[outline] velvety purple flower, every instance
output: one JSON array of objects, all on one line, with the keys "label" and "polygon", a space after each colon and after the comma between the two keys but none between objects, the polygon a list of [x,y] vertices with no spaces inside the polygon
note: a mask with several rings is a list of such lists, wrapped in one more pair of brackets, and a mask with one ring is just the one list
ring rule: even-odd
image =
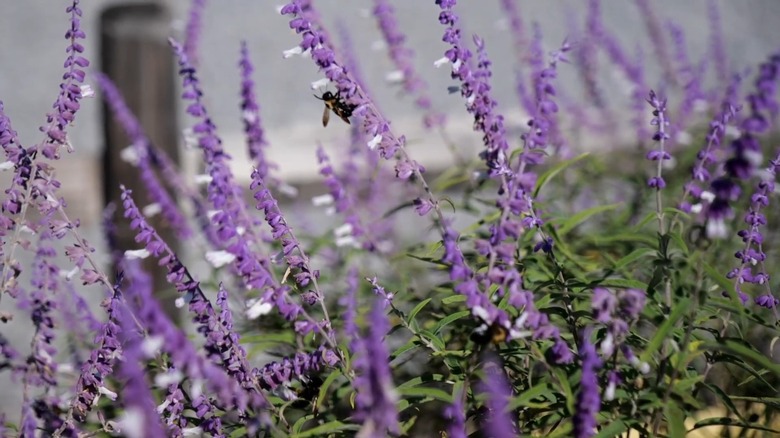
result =
[{"label": "velvety purple flower", "polygon": [[668,53],[666,40],[664,31],[658,18],[655,14],[655,10],[651,7],[651,3],[647,0],[634,0],[639,10],[646,27],[655,52],[655,61],[661,68],[663,72],[664,82],[674,84],[676,78],[670,57]]},{"label": "velvety purple flower", "polygon": [[413,62],[414,51],[405,44],[406,38],[400,29],[395,14],[395,9],[388,0],[374,0],[373,12],[379,26],[380,31],[388,47],[388,53],[392,62],[397,71],[388,74],[388,81],[401,83],[405,93],[413,97],[416,106],[425,112],[424,123],[427,128],[442,126],[446,120],[444,114],[432,110],[431,100],[427,92],[427,85],[415,70]]},{"label": "velvety purple flower", "polygon": [[739,265],[727,274],[727,278],[735,279],[735,287],[738,292],[742,292],[742,283],[762,284],[767,287],[767,294],[756,298],[755,303],[768,308],[770,304],[774,305],[773,297],[769,291],[769,276],[764,265],[766,257],[762,244],[764,238],[761,230],[768,223],[763,211],[768,207],[771,194],[775,192],[775,183],[777,174],[780,169],[780,151],[775,158],[770,162],[751,196],[748,210],[743,218],[747,227],[738,233],[744,244],[743,248],[735,253],[735,257],[740,261]]},{"label": "velvety purple flower", "polygon": [[[193,315],[193,320],[198,326],[198,330],[206,339],[204,348],[214,364],[222,367],[229,376],[242,386],[253,400],[253,404],[261,404],[260,395],[256,390],[257,384],[250,375],[245,349],[240,346],[238,335],[232,327],[232,316],[226,306],[227,292],[221,288],[217,299],[222,308],[218,316],[196,280],[169,247],[145,220],[138,210],[131,196],[131,192],[122,187],[122,199],[126,217],[131,220],[131,228],[137,231],[135,241],[144,243],[148,252],[160,259],[159,264],[167,269],[167,279],[183,297]],[[135,281],[149,282],[148,277],[133,263],[128,262],[126,266]]]},{"label": "velvety purple flower", "polygon": [[463,403],[464,395],[462,394],[454,394],[453,403],[444,408],[443,417],[448,420],[447,434],[448,438],[467,438],[466,431],[466,409]]},{"label": "velvety purple flower", "polygon": [[156,410],[156,404],[143,368],[139,363],[145,363],[147,359],[142,352],[142,339],[135,326],[133,317],[125,307],[120,312],[119,318],[121,329],[120,335],[123,346],[123,359],[116,375],[123,381],[120,397],[125,409],[120,425],[121,432],[128,437],[135,438],[164,436],[163,428]]},{"label": "velvety purple flower", "polygon": [[404,146],[405,139],[396,137],[390,129],[390,124],[378,110],[375,104],[370,100],[365,92],[338,59],[331,45],[329,36],[319,24],[319,18],[316,11],[308,1],[300,0],[294,0],[282,7],[280,12],[284,15],[293,15],[288,26],[301,36],[301,42],[298,46],[298,50],[304,52],[310,52],[313,60],[329,81],[334,83],[344,102],[356,108],[353,114],[361,119],[361,127],[366,138],[370,138],[368,146],[378,150],[383,158],[388,159],[394,156],[396,151]]},{"label": "velvety purple flower", "polygon": [[26,360],[26,370],[24,375],[25,385],[33,385],[47,390],[57,385],[56,375],[57,365],[55,359],[57,352],[54,342],[55,337],[54,326],[54,313],[56,306],[55,296],[59,291],[59,268],[54,264],[53,259],[56,255],[56,250],[51,244],[49,232],[43,232],[38,239],[38,245],[33,262],[33,267],[31,275],[29,295],[21,297],[19,307],[29,311],[34,328],[30,353]]},{"label": "velvety purple flower", "polygon": [[[711,175],[715,170],[715,166],[718,162],[717,153],[721,146],[727,128],[741,108],[733,99],[743,78],[739,75],[734,75],[726,93],[719,112],[710,123],[706,139],[706,145],[698,152],[697,157],[691,172],[691,181],[684,186],[684,192],[678,208],[686,212],[693,212],[694,206],[685,198],[690,194],[696,199],[706,202],[703,186],[709,184],[712,179]],[[700,205],[695,209],[702,209]]]},{"label": "velvety purple flower", "polygon": [[392,379],[392,373],[389,363],[389,353],[384,341],[384,337],[390,328],[380,300],[376,300],[369,316],[371,323],[368,329],[368,335],[361,341],[362,351],[356,352],[356,356],[352,363],[357,373],[353,383],[357,391],[355,400],[356,408],[355,418],[361,421],[363,425],[357,436],[367,437],[384,436],[388,433],[398,433],[398,412],[396,406],[397,396]]},{"label": "velvety purple flower", "polygon": [[356,206],[355,195],[349,191],[336,174],[330,159],[322,146],[318,146],[317,153],[317,158],[320,165],[320,174],[325,178],[324,182],[333,200],[333,205],[336,211],[344,216],[345,224],[343,235],[337,237],[336,242],[337,246],[344,246],[349,243],[354,242],[353,238],[362,241],[363,249],[372,250],[375,246],[367,236]]},{"label": "velvety purple flower", "polygon": [[194,65],[198,65],[199,46],[202,29],[203,16],[207,1],[205,0],[192,0],[188,15],[188,19],[185,26],[185,35],[183,48],[188,57]]},{"label": "velvety purple flower", "polygon": [[[254,197],[257,210],[263,211],[266,223],[271,227],[273,239],[279,241],[282,246],[282,254],[289,267],[297,271],[293,276],[300,287],[306,287],[318,276],[318,272],[312,271],[309,265],[309,260],[304,254],[298,241],[284,218],[276,200],[258,173],[257,168],[251,173],[252,181],[249,189],[255,191]],[[295,254],[296,250],[300,255]]]},{"label": "velvety purple flower", "polygon": [[485,420],[485,429],[489,437],[498,438],[513,438],[518,436],[518,431],[508,409],[510,400],[512,396],[512,389],[503,369],[498,360],[493,359],[487,362],[484,367],[484,377],[481,383],[481,392],[487,396],[487,401],[486,406],[488,411]]},{"label": "velvety purple flower", "polygon": [[246,41],[242,41],[241,46],[241,55],[239,63],[241,71],[241,105],[244,130],[247,140],[248,153],[258,171],[263,179],[267,180],[270,177],[269,172],[277,166],[269,161],[265,153],[267,143],[261,122],[260,113],[260,108],[256,98],[255,83],[251,76],[254,71],[254,67],[251,61]]},{"label": "velvety purple flower", "polygon": [[670,160],[671,156],[665,149],[665,143],[669,136],[666,131],[669,123],[666,117],[666,99],[660,98],[651,90],[647,101],[653,109],[653,118],[650,123],[656,127],[656,131],[653,136],[653,140],[657,143],[659,149],[648,154],[647,158],[652,161],[657,161],[656,170],[656,175],[652,177],[648,180],[648,186],[655,189],[660,190],[664,188],[666,184],[661,174],[664,160]]},{"label": "velvety purple flower", "polygon": [[582,373],[578,392],[576,397],[575,412],[573,419],[573,434],[575,438],[588,438],[594,436],[597,423],[596,416],[600,410],[601,402],[600,391],[597,374],[602,365],[594,345],[588,340],[590,331],[586,330],[581,336],[579,347],[579,354],[581,362]]},{"label": "velvety purple flower", "polygon": [[760,306],[765,308],[772,309],[776,307],[780,302],[780,300],[776,298],[771,294],[765,294],[755,298],[755,303]]},{"label": "velvety purple flower", "polygon": [[707,93],[702,89],[703,77],[706,69],[707,59],[702,60],[698,65],[694,65],[687,52],[685,36],[682,28],[669,20],[665,25],[673,42],[675,62],[677,66],[677,79],[683,90],[682,97],[678,110],[675,114],[675,121],[670,130],[673,144],[680,142],[685,143],[684,138],[686,125],[693,115],[696,105],[702,102],[707,103]]},{"label": "velvety purple flower", "polygon": [[[246,391],[239,382],[227,374],[222,368],[201,356],[185,334],[174,325],[165,314],[157,301],[148,290],[128,290],[128,300],[138,321],[146,330],[150,337],[161,340],[159,344],[161,349],[167,353],[171,364],[189,378],[202,380],[221,406],[227,409],[234,409],[240,413],[244,412],[248,409],[252,409],[256,413],[261,412],[265,407],[265,400],[256,393]],[[246,418],[251,428],[258,427],[259,417]],[[134,292],[132,297],[129,292]]]},{"label": "velvety purple flower", "polygon": [[613,63],[625,73],[626,77],[634,81],[641,73],[642,69],[631,61],[620,44],[617,38],[607,30],[601,19],[601,0],[588,0],[587,26],[589,35],[595,39],[607,54]]},{"label": "velvety purple flower", "polygon": [[70,153],[73,149],[67,137],[67,128],[74,122],[76,113],[80,108],[80,103],[84,92],[83,85],[86,74],[84,69],[89,66],[89,61],[82,55],[85,47],[78,41],[84,39],[86,35],[81,28],[81,20],[82,12],[79,6],[79,0],[74,0],[66,9],[66,13],[70,14],[70,27],[64,36],[70,43],[66,49],[68,55],[64,64],[65,72],[63,76],[63,81],[60,85],[60,94],[53,105],[54,111],[47,114],[47,124],[39,129],[46,134],[47,138],[41,146],[41,151],[46,158],[53,159],[59,159],[59,148],[64,145]]},{"label": "velvety purple flower", "polygon": [[475,35],[473,40],[477,50],[477,63],[475,67],[471,51],[467,49],[461,35],[462,31],[458,22],[459,18],[454,11],[455,1],[436,1],[442,10],[439,15],[439,22],[446,27],[442,40],[450,45],[442,60],[449,63],[451,67],[451,77],[459,82],[461,95],[466,101],[467,111],[474,116],[474,129],[482,133],[485,148],[480,155],[486,163],[492,176],[506,172],[508,144],[503,121],[503,116],[495,111],[497,103],[491,95],[490,75],[490,62],[487,56],[484,41]]},{"label": "velvety purple flower", "polygon": [[311,375],[321,370],[327,366],[334,366],[339,360],[336,354],[328,348],[321,346],[310,353],[299,352],[294,357],[286,357],[280,360],[269,363],[260,368],[255,370],[254,373],[261,387],[266,390],[275,390],[281,386],[285,387],[290,384],[293,380],[308,381]]},{"label": "velvety purple flower", "polygon": [[152,147],[150,141],[146,136],[141,125],[126,104],[120,92],[109,78],[102,74],[97,74],[97,82],[109,107],[112,111],[116,120],[120,124],[131,141],[133,149],[137,158],[136,166],[139,171],[139,176],[145,187],[150,200],[159,206],[163,217],[179,239],[186,240],[192,236],[192,232],[184,216],[175,201],[163,186],[152,169],[150,151]]},{"label": "velvety purple flower", "polygon": [[594,319],[599,322],[607,324],[611,319],[613,314],[617,308],[618,301],[616,296],[608,289],[601,287],[597,287],[593,289],[592,307],[594,314]]},{"label": "velvety purple flower", "polygon": [[86,420],[86,416],[93,406],[95,400],[105,388],[104,383],[106,377],[113,373],[114,365],[117,358],[121,353],[121,345],[118,337],[120,329],[118,323],[118,314],[122,299],[120,294],[115,294],[107,303],[106,308],[108,315],[107,319],[95,339],[96,348],[92,350],[89,357],[82,367],[76,387],[76,395],[71,402],[72,416],[78,421],[82,422]]},{"label": "velvety purple flower", "polygon": [[730,74],[729,65],[724,42],[722,25],[720,13],[716,0],[708,0],[708,13],[709,29],[710,33],[709,38],[709,56],[713,59],[716,73],[718,80],[721,84],[725,84],[728,80]]}]

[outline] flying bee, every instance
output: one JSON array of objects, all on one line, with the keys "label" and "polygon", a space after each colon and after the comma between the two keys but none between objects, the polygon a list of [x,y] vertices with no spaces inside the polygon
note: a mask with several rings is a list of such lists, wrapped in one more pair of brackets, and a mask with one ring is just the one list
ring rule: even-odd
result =
[{"label": "flying bee", "polygon": [[351,116],[357,105],[350,104],[342,100],[340,95],[340,91],[334,94],[327,90],[321,97],[315,95],[314,97],[325,102],[325,106],[322,118],[322,122],[324,127],[328,124],[330,116],[330,111],[331,111],[341,118],[345,123],[350,124],[349,117]]},{"label": "flying bee", "polygon": [[481,345],[486,345],[491,343],[497,345],[506,341],[508,334],[508,330],[497,322],[492,323],[494,324],[488,325],[484,323],[475,329],[472,333],[471,338],[474,343]]}]

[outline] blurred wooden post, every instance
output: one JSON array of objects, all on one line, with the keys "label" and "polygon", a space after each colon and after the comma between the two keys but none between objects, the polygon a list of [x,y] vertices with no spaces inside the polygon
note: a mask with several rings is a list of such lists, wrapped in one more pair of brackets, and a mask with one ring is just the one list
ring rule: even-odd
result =
[{"label": "blurred wooden post", "polygon": [[[124,97],[128,106],[139,120],[151,142],[166,152],[174,161],[178,163],[175,64],[167,39],[170,34],[170,15],[162,4],[153,3],[130,3],[106,8],[101,15],[101,71],[111,78]],[[120,158],[120,152],[131,143],[119,124],[115,122],[109,108],[104,104],[104,114],[105,151],[103,159],[103,186],[106,205],[112,201],[119,207],[113,219],[117,228],[118,245],[121,250],[138,249],[139,245],[135,243],[129,225],[122,215],[119,185],[123,184],[134,192],[134,197],[141,208],[150,202],[145,190],[139,179],[138,170]],[[151,258],[146,260],[144,267],[153,278],[154,292],[160,299],[167,313],[175,318],[178,312],[173,304],[176,296],[172,286],[167,283],[164,270]],[[158,215],[149,220],[171,247],[176,250],[175,236]]]}]

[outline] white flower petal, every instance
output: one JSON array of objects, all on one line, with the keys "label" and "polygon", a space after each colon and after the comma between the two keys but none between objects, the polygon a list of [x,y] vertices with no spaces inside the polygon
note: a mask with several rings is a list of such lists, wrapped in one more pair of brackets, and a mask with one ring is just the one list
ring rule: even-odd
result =
[{"label": "white flower petal", "polygon": [[443,57],[435,61],[433,65],[437,68],[438,68],[450,62],[450,61],[447,57]]},{"label": "white flower petal", "polygon": [[158,214],[162,211],[162,206],[158,203],[152,203],[142,208],[141,212],[145,217],[150,218]]},{"label": "white flower petal", "polygon": [[385,80],[390,83],[399,83],[404,81],[405,77],[405,75],[403,71],[399,70],[395,70],[395,71],[390,72],[385,75]]},{"label": "white flower petal", "polygon": [[378,146],[382,139],[383,138],[381,134],[378,134],[372,138],[367,144],[368,148],[372,150],[373,150]]},{"label": "white flower petal", "polygon": [[324,88],[328,85],[329,81],[329,79],[325,78],[321,78],[321,79],[311,82],[310,86],[312,90],[318,90]]},{"label": "white flower petal", "polygon": [[150,252],[146,249],[139,249],[137,250],[126,250],[124,254],[125,258],[129,260],[144,259],[150,256]]},{"label": "white flower petal", "polygon": [[317,196],[316,196],[312,198],[312,204],[317,207],[332,205],[334,203],[334,199],[332,195],[330,194],[325,194]]},{"label": "white flower petal", "polygon": [[196,184],[207,184],[211,182],[212,182],[213,178],[211,175],[207,174],[198,174],[200,175],[195,175],[194,180]]},{"label": "white flower petal", "polygon": [[293,48],[288,50],[283,51],[283,57],[286,59],[296,55],[302,55],[303,51],[301,47],[297,46]]},{"label": "white flower petal", "polygon": [[245,312],[247,318],[251,320],[257,319],[260,316],[268,314],[273,309],[273,305],[269,303],[263,301],[258,299],[253,301],[253,302]]},{"label": "white flower petal", "polygon": [[220,268],[228,264],[233,262],[237,257],[233,254],[223,250],[219,250],[217,251],[212,251],[206,252],[205,257],[208,262],[215,268]]},{"label": "white flower petal", "polygon": [[9,161],[5,161],[5,162],[0,163],[0,170],[4,171],[12,169],[16,166],[15,165],[13,162]]},{"label": "white flower petal", "polygon": [[136,145],[131,145],[126,147],[120,151],[120,159],[134,166],[135,166],[139,163],[140,159],[139,155],[135,146]]}]

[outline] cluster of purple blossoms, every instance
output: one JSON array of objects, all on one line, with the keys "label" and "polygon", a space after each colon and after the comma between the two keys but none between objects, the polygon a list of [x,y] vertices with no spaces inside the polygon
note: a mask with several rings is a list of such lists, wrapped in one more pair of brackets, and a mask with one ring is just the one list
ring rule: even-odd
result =
[{"label": "cluster of purple blossoms", "polygon": [[289,385],[293,379],[303,381],[307,381],[311,375],[321,370],[326,366],[335,366],[339,361],[338,356],[331,350],[322,345],[310,353],[298,353],[291,358],[286,357],[279,361],[275,361],[265,365],[262,368],[254,370],[254,374],[260,385],[265,390],[275,390],[279,387]]},{"label": "cluster of purple blossoms", "polygon": [[738,181],[750,179],[763,159],[760,143],[758,137],[769,129],[772,120],[778,113],[778,104],[775,97],[780,76],[780,54],[774,54],[759,67],[759,73],[755,81],[755,91],[747,96],[748,107],[750,112],[741,123],[741,135],[730,143],[731,156],[725,161],[723,166],[725,173],[712,181],[710,187],[710,192],[715,196],[706,213],[708,221],[713,221],[717,226],[708,225],[708,229],[712,228],[711,237],[724,237],[728,234],[723,220],[732,218],[734,214],[731,204],[740,198],[742,192]]},{"label": "cluster of purple blossoms", "polygon": [[586,329],[581,335],[579,350],[582,372],[579,390],[576,397],[576,410],[573,419],[573,434],[575,438],[588,438],[594,436],[597,423],[596,416],[600,410],[601,402],[600,389],[598,379],[598,370],[602,367],[602,362],[597,353],[595,347],[589,340],[590,331]]},{"label": "cluster of purple blossoms", "polygon": [[89,66],[89,61],[81,55],[84,51],[84,47],[79,41],[87,37],[80,27],[82,12],[79,6],[79,0],[73,0],[66,10],[71,16],[71,27],[66,33],[65,38],[71,41],[66,50],[68,55],[64,64],[65,72],[63,76],[63,81],[60,85],[60,94],[53,105],[54,111],[47,115],[47,125],[40,128],[46,134],[47,139],[42,145],[42,152],[45,157],[51,159],[59,158],[59,146],[66,146],[69,152],[73,150],[67,138],[67,127],[75,120],[75,116],[80,107],[80,102],[83,97],[92,93],[87,86],[83,85],[86,75],[83,69]]},{"label": "cluster of purple blossoms", "polygon": [[499,361],[493,360],[487,362],[484,366],[484,378],[481,383],[482,391],[487,397],[487,402],[486,404],[488,412],[485,421],[485,430],[489,436],[496,438],[512,438],[518,436],[518,432],[510,412],[508,412],[509,402],[512,396],[512,389],[503,369]]},{"label": "cluster of purple blossoms", "polygon": [[653,140],[658,144],[658,149],[651,150],[647,155],[648,160],[657,162],[656,170],[656,174],[648,180],[648,186],[657,190],[661,190],[666,187],[666,183],[662,176],[663,165],[663,161],[672,159],[671,155],[665,150],[666,140],[670,139],[666,129],[669,123],[666,112],[666,99],[659,98],[654,91],[651,90],[647,101],[653,109],[653,117],[650,123],[656,127],[656,131],[653,135]]},{"label": "cluster of purple blossoms", "polygon": [[356,374],[353,384],[357,392],[355,400],[356,409],[355,418],[364,423],[359,436],[385,436],[388,432],[394,434],[399,432],[398,421],[397,396],[392,379],[392,371],[389,364],[389,353],[383,338],[390,329],[381,299],[375,301],[369,316],[371,323],[367,336],[354,343],[357,348],[351,350],[355,356],[352,363],[355,369]]},{"label": "cluster of purple blossoms", "polygon": [[362,119],[362,129],[369,141],[367,147],[378,150],[385,159],[391,159],[399,149],[403,147],[405,141],[404,137],[398,138],[390,131],[390,124],[379,112],[375,106],[344,66],[339,63],[326,33],[316,25],[314,8],[306,1],[294,0],[281,8],[280,14],[293,16],[290,22],[290,28],[300,35],[302,40],[297,49],[297,53],[310,52],[315,63],[325,75],[327,79],[335,84],[337,90],[344,102],[356,107],[352,114]]},{"label": "cluster of purple blossoms", "polygon": [[369,239],[361,222],[360,216],[358,215],[353,194],[348,192],[347,189],[336,174],[328,156],[321,144],[317,149],[317,159],[320,165],[320,173],[324,178],[324,185],[328,188],[329,194],[329,198],[316,202],[319,204],[332,204],[337,213],[344,215],[345,223],[335,231],[336,237],[336,246],[340,247],[347,246],[359,246],[358,241],[363,240],[362,247],[367,250],[372,250],[376,247]]},{"label": "cluster of purple blossoms", "polygon": [[127,106],[120,92],[109,78],[102,74],[98,74],[96,78],[99,86],[109,107],[112,111],[115,119],[123,128],[130,139],[132,144],[134,163],[138,169],[140,178],[146,188],[149,199],[159,206],[161,214],[179,239],[185,240],[191,237],[193,233],[188,224],[186,219],[178,207],[175,200],[170,196],[157,177],[152,167],[152,145],[144,133],[140,123]]},{"label": "cluster of purple blossoms", "polygon": [[466,110],[474,116],[474,129],[483,133],[483,142],[486,148],[481,154],[493,176],[507,172],[507,156],[508,143],[506,139],[503,121],[503,116],[495,112],[496,102],[491,96],[489,79],[491,75],[490,70],[490,62],[485,54],[484,42],[480,37],[474,35],[474,41],[478,51],[478,66],[474,67],[471,52],[466,46],[461,35],[462,32],[458,24],[459,18],[454,11],[456,0],[435,0],[442,10],[439,15],[439,21],[446,29],[442,40],[451,46],[445,53],[445,57],[436,62],[438,66],[449,62],[452,68],[451,77],[459,81],[461,94],[466,100]]},{"label": "cluster of purple blossoms", "polygon": [[81,368],[75,391],[75,395],[71,401],[71,414],[76,421],[83,422],[101,394],[108,394],[111,398],[113,393],[105,387],[106,378],[112,374],[116,360],[121,354],[121,343],[119,339],[120,328],[118,323],[120,308],[122,300],[117,290],[114,295],[106,304],[107,318],[95,338],[96,347],[91,351],[89,357]]},{"label": "cluster of purple blossoms", "polygon": [[388,53],[397,71],[392,72],[387,75],[388,81],[399,82],[403,85],[404,92],[415,98],[415,103],[417,107],[425,111],[424,120],[425,126],[429,128],[443,126],[445,119],[444,114],[436,112],[432,108],[431,100],[426,91],[427,85],[415,70],[413,63],[414,51],[405,45],[406,38],[399,28],[394,7],[386,0],[374,0],[374,7],[373,12],[383,37],[388,46]]},{"label": "cluster of purple blossoms", "polygon": [[[299,243],[281,212],[277,201],[261,177],[256,168],[251,174],[252,182],[249,189],[255,191],[256,209],[264,212],[265,219],[272,231],[272,238],[281,242],[282,248],[282,255],[289,267],[298,270],[293,276],[298,286],[303,288],[314,282],[319,275],[319,271],[313,271],[309,266],[309,260],[304,256]],[[300,255],[294,254],[297,250]]]},{"label": "cluster of purple blossoms", "polygon": [[247,139],[247,144],[249,155],[259,173],[260,177],[267,181],[270,176],[270,171],[276,168],[275,164],[269,162],[265,154],[265,150],[267,143],[261,123],[260,114],[260,108],[256,98],[255,83],[251,76],[254,70],[249,54],[249,50],[245,41],[241,42],[241,54],[239,64],[241,72],[241,100],[242,118]]},{"label": "cluster of purple blossoms", "polygon": [[[738,234],[744,244],[744,248],[736,252],[735,256],[740,262],[739,266],[728,272],[727,278],[735,280],[735,287],[739,298],[745,304],[749,298],[742,288],[743,283],[747,283],[766,286],[766,293],[758,296],[753,299],[758,306],[774,309],[780,302],[772,293],[769,284],[770,276],[766,269],[764,262],[766,258],[763,248],[764,237],[760,228],[767,225],[767,219],[762,211],[768,207],[770,197],[775,191],[775,186],[778,170],[780,170],[780,153],[770,161],[767,170],[762,174],[750,199],[750,206],[743,220],[748,227],[739,231]],[[753,269],[758,265],[758,270]]]},{"label": "cluster of purple blossoms", "polygon": [[122,380],[123,389],[121,395],[121,401],[124,407],[123,418],[120,422],[120,431],[130,437],[150,437],[165,436],[155,408],[153,396],[144,370],[140,364],[145,362],[147,358],[142,350],[142,338],[134,324],[134,318],[126,307],[120,311],[119,319],[121,328],[120,335],[123,347],[122,360],[116,375]]},{"label": "cluster of purple blossoms", "polygon": [[[696,201],[712,202],[715,196],[710,192],[706,192],[702,186],[707,186],[712,179],[713,166],[719,161],[717,155],[729,125],[742,108],[734,102],[735,95],[743,77],[735,74],[718,113],[709,124],[709,128],[706,138],[706,143],[697,154],[697,158],[691,170],[691,181],[684,186],[684,192],[678,208],[688,213],[698,213],[702,211],[703,207],[701,203],[692,204],[686,197],[690,194]],[[711,216],[709,226],[715,226],[717,218]],[[714,231],[707,234],[713,236]]]},{"label": "cluster of purple blossoms", "polygon": [[[623,343],[629,333],[630,326],[638,320],[645,305],[646,299],[645,293],[636,289],[619,290],[616,294],[606,288],[594,287],[591,306],[594,319],[605,326],[607,330],[599,345],[601,353],[606,357],[612,356],[619,348],[623,351],[631,348]],[[646,369],[646,364],[637,363],[630,359],[631,364],[639,367],[640,371]],[[632,354],[628,359],[635,358]]]}]

